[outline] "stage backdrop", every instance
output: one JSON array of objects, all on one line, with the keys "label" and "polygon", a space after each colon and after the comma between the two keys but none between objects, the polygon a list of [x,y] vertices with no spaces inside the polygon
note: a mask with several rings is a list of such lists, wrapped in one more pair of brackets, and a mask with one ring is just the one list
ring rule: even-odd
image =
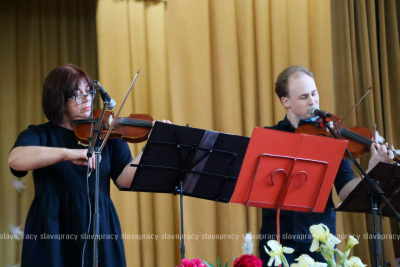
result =
[{"label": "stage backdrop", "polygon": [[[400,97],[400,47],[399,43],[400,1],[360,1],[346,0],[346,1],[331,1],[334,79],[335,107],[338,116],[342,117],[366,91],[369,87],[373,86],[373,90],[369,94],[349,116],[343,124],[351,127],[355,125],[374,129],[375,123],[380,134],[386,137],[387,141],[396,148],[400,148],[400,141],[398,120]],[[370,215],[350,213],[338,220],[338,228],[344,227],[354,234],[361,235],[372,232]],[[400,258],[399,224],[394,220],[385,219],[383,224],[384,232],[389,234],[384,242],[386,255],[390,258]],[[373,244],[364,240],[353,249],[356,255],[365,254],[362,259],[367,263],[373,252]],[[365,167],[369,159],[366,155],[361,161]]]},{"label": "stage backdrop", "polygon": [[[71,63],[84,67],[94,79],[98,79],[117,102],[119,107],[137,70],[143,70],[122,112],[123,116],[133,113],[149,113],[156,119],[168,119],[177,124],[241,135],[250,136],[254,126],[271,126],[283,119],[285,112],[274,92],[274,83],[278,74],[289,65],[302,64],[314,72],[322,109],[341,113],[358,98],[360,91],[351,81],[344,86],[338,83],[348,72],[340,71],[340,64],[346,64],[348,71],[358,75],[362,70],[353,67],[350,59],[360,51],[354,47],[351,55],[336,46],[344,31],[353,29],[350,24],[345,27],[336,26],[357,14],[356,9],[351,9],[341,17],[336,14],[331,21],[331,13],[338,9],[328,1],[312,0],[254,0],[206,1],[202,0],[132,1],[98,0],[95,18],[96,2],[92,1],[2,1],[0,10],[1,36],[0,49],[3,60],[0,64],[0,84],[2,116],[0,126],[0,202],[0,233],[9,233],[9,225],[23,225],[34,194],[31,174],[22,179],[26,188],[19,193],[13,186],[7,163],[8,154],[17,135],[30,124],[46,122],[41,109],[41,89],[45,75],[56,66]],[[180,264],[179,242],[175,235],[180,233],[178,197],[162,194],[119,192],[114,188],[111,194],[121,221],[123,235],[132,239],[124,239],[128,266],[175,266]],[[261,210],[233,204],[224,204],[185,197],[185,233],[196,239],[186,240],[186,258],[200,258],[216,265],[218,255],[232,266],[233,258],[242,255],[243,236],[247,231],[258,235],[261,224]],[[369,224],[364,215],[338,214],[338,234],[365,233]],[[21,241],[0,239],[0,265],[13,265],[19,262]],[[357,110],[357,117],[352,117],[353,122],[372,122],[371,117],[380,109],[378,91],[368,97],[368,105]],[[369,266],[368,241],[362,239],[356,254]],[[386,242],[386,254],[393,264],[394,252],[392,242]],[[393,126],[386,126],[387,136],[400,146],[400,142],[394,136]],[[395,101],[385,110],[394,124]],[[132,154],[136,154],[143,145],[131,145]],[[385,222],[385,233],[391,233],[389,222]],[[378,126],[383,132],[384,121],[378,118]],[[394,79],[391,75],[390,86],[380,88],[394,88]],[[258,241],[255,240],[254,254],[258,255]],[[228,235],[239,235],[238,240],[228,239]],[[343,39],[343,43],[349,47],[351,39]],[[349,0],[342,8],[354,6]],[[387,56],[398,57],[395,52]]]}]

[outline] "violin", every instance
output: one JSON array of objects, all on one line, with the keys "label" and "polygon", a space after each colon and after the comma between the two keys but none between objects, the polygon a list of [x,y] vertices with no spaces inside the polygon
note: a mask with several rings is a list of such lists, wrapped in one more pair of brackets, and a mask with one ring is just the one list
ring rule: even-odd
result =
[{"label": "violin", "polygon": [[[340,136],[342,136],[343,140],[347,140],[348,142],[347,148],[354,158],[358,158],[369,152],[371,147],[374,143],[373,139],[373,135],[372,131],[367,128],[360,127],[356,126],[352,127],[346,127],[340,124],[340,119],[333,115],[331,118],[326,118],[328,122],[332,123],[332,129],[337,133],[337,131],[333,125],[332,118],[337,126]],[[321,118],[319,118],[315,121],[300,121],[303,123],[296,129],[295,133],[297,133],[313,135],[329,137],[333,137],[329,131],[325,127],[323,122]],[[394,161],[400,162],[400,155],[395,153],[393,150],[394,156]],[[349,159],[349,157],[346,152],[343,157]]]},{"label": "violin", "polygon": [[[126,142],[137,143],[147,140],[149,134],[153,126],[152,122],[153,118],[149,115],[145,114],[132,114],[128,117],[114,117],[114,112],[110,111],[106,111],[104,118],[102,122],[102,127],[100,136],[103,141],[112,124],[113,124],[112,128],[108,137],[110,139],[114,139],[119,138]],[[74,132],[78,142],[84,145],[88,145],[89,143],[88,138],[94,135],[90,133],[91,127],[90,119],[89,121],[83,120],[85,121],[76,121],[76,125],[74,129]],[[102,109],[93,110],[93,118],[94,120],[99,118],[101,114]]]}]

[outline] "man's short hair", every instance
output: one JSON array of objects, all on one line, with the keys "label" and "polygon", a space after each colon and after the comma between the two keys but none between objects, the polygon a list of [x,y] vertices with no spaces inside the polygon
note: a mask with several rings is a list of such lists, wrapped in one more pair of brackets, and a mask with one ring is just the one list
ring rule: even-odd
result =
[{"label": "man's short hair", "polygon": [[275,84],[275,91],[280,100],[283,97],[287,97],[289,92],[288,83],[290,76],[297,73],[302,73],[306,74],[312,78],[314,79],[314,76],[312,72],[311,72],[303,66],[301,65],[297,65],[295,66],[291,66],[282,71],[278,76],[277,80]]}]

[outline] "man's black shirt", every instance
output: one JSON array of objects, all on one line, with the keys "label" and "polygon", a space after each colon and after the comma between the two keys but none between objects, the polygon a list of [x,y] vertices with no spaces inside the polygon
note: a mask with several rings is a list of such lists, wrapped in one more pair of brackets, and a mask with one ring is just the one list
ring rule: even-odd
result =
[{"label": "man's black shirt", "polygon": [[[307,213],[282,210],[280,214],[280,224],[281,240],[288,239],[304,243],[312,243],[312,238],[308,228],[312,225],[322,223],[329,227],[331,233],[336,235],[336,213],[334,210],[335,207],[332,198],[332,193],[331,191],[324,213]],[[276,210],[272,209],[262,209],[262,224],[261,231],[262,239],[276,239]],[[338,194],[347,183],[355,178],[351,167],[350,160],[342,159],[339,169],[334,182],[335,187]],[[264,127],[271,129],[288,132],[295,132],[295,129],[285,115],[285,119],[281,121],[276,125],[272,127]]]}]

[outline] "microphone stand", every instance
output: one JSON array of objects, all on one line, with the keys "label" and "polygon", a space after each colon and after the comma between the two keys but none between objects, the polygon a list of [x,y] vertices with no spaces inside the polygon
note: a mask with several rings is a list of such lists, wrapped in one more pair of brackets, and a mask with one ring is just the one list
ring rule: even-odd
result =
[{"label": "microphone stand", "polygon": [[94,134],[92,139],[88,141],[90,141],[90,145],[88,149],[87,156],[89,158],[91,158],[94,151],[95,155],[95,188],[94,209],[93,232],[93,240],[92,263],[92,267],[98,267],[98,253],[99,231],[100,224],[99,203],[99,169],[100,157],[101,149],[100,151],[101,142],[100,144],[101,138],[100,134],[103,127],[102,124],[104,117],[108,104],[108,102],[104,102],[102,111],[100,116],[97,121],[94,120],[89,122],[95,122],[94,131],[93,129]]},{"label": "microphone stand", "polygon": [[[94,133],[93,138],[88,139],[90,143],[87,154],[87,158],[91,158],[94,151],[95,155],[95,207],[94,211],[93,232],[94,239],[92,261],[92,267],[98,267],[98,243],[100,238],[99,233],[100,220],[99,207],[99,171],[100,155],[103,148],[114,126],[115,120],[113,120],[105,137],[102,143],[100,143],[101,139],[100,133],[102,129],[107,129],[107,127],[103,127],[102,123],[104,118],[105,112],[109,104],[107,98],[103,103],[103,108],[100,116],[98,120],[88,120],[80,121],[80,123],[95,123],[93,131]],[[135,76],[116,116],[117,119],[119,115],[131,90],[140,72],[140,69]],[[92,119],[93,117],[93,111],[92,112]]]},{"label": "microphone stand", "polygon": [[[363,177],[362,179],[370,191],[371,199],[371,212],[372,230],[374,239],[373,244],[374,242],[375,266],[380,267],[381,265],[381,254],[378,233],[379,235],[378,228],[378,202],[382,200],[386,204],[393,214],[396,220],[400,223],[400,216],[398,212],[394,208],[384,195],[384,191],[381,189],[376,180],[371,179],[358,162],[354,158],[346,147],[346,152],[349,156],[354,165],[361,173]],[[334,138],[340,139],[330,126],[330,124],[325,117],[321,116],[325,127],[326,127]],[[334,122],[335,128],[340,135],[339,129]],[[332,117],[332,121],[334,121]]]}]

